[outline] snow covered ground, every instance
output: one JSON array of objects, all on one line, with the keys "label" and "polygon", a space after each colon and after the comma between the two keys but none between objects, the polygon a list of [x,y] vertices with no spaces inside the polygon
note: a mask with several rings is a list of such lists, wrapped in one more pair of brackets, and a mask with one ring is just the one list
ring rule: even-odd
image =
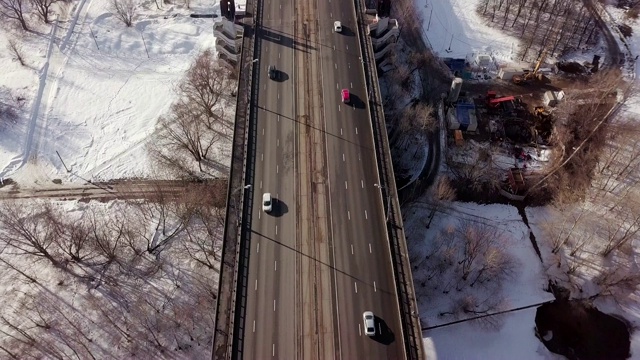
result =
[{"label": "snow covered ground", "polygon": [[[131,28],[127,28],[108,10],[108,1],[90,0],[78,0],[67,16],[61,15],[58,27],[43,27],[45,34],[39,37],[29,36],[28,68],[22,67],[15,61],[9,62],[6,54],[2,55],[3,66],[7,62],[8,69],[0,81],[2,89],[26,97],[20,126],[0,134],[0,177],[10,177],[21,184],[48,184],[54,179],[61,179],[65,182],[78,182],[84,179],[111,179],[150,176],[151,170],[144,144],[152,140],[158,118],[165,114],[175,99],[175,87],[198,53],[206,49],[214,49],[215,39],[212,32],[212,19],[195,19],[188,16],[192,12],[213,13],[219,5],[205,0],[191,1],[192,9],[166,4],[158,11],[153,2],[146,2],[137,15]],[[229,143],[222,140],[215,149],[217,161],[228,163],[230,154]],[[48,33],[54,34],[49,56],[47,50]],[[7,40],[7,33],[0,31],[0,48]]]},{"label": "snow covered ground", "polygon": [[[459,228],[459,221],[463,219],[476,223],[483,223],[501,232],[502,245],[515,266],[514,274],[499,285],[495,284],[488,287],[480,284],[474,287],[448,290],[440,285],[453,279],[454,275],[448,269],[436,276],[438,286],[426,279],[434,273],[427,274],[422,268],[413,270],[414,279],[423,327],[435,327],[476,315],[457,313],[458,301],[471,295],[484,305],[477,309],[496,301],[492,312],[507,311],[552,300],[553,296],[543,290],[546,284],[544,269],[530,242],[528,228],[523,222],[515,207],[503,205],[481,205],[469,203],[454,203],[442,209],[428,229],[424,226],[429,213],[429,207],[415,206],[406,212],[405,230],[409,236],[409,248],[413,257],[417,251],[423,257],[432,252],[438,233],[449,228]],[[465,322],[428,330],[423,333],[425,345],[429,359],[473,359],[477,358],[508,359],[516,358],[529,359],[554,359],[553,355],[535,338],[534,326],[535,307],[507,313],[496,317],[496,322],[489,324],[479,321]]]},{"label": "snow covered ground", "polygon": [[[534,251],[528,237],[529,230],[513,207],[504,205],[486,206],[454,203],[433,219],[430,229],[426,229],[424,223],[430,212],[427,208],[419,210],[419,206],[408,212],[405,224],[410,239],[424,239],[425,246],[435,238],[438,230],[449,225],[457,218],[467,218],[499,228],[509,235],[506,247],[522,267],[518,276],[503,286],[501,295],[507,299],[508,309],[553,299],[552,295],[544,291],[548,271]],[[478,321],[466,322],[428,330],[423,333],[425,346],[430,359],[559,359],[564,357],[550,353],[534,335],[535,307],[499,315],[499,328],[488,328]],[[435,53],[442,57],[467,58],[471,54],[489,54],[496,61],[502,64],[513,62],[518,40],[484,24],[475,11],[481,0],[415,0],[416,8],[422,12],[424,37]],[[451,296],[446,294],[423,296],[419,304],[423,326],[431,327],[453,320],[441,315],[451,308]],[[634,36],[627,40],[632,55],[640,54],[640,25],[638,21],[625,20],[623,10],[607,6],[612,21],[625,22],[633,28]],[[548,239],[540,228],[544,214],[551,216],[545,208],[527,210],[532,222],[532,228],[543,255],[550,252]],[[607,302],[598,302],[598,306],[603,312],[620,314],[632,322],[636,327],[639,322],[637,306],[625,306],[621,309]],[[633,91],[624,108],[623,116],[636,116],[640,111],[640,95]],[[632,336],[631,350],[634,357],[640,352],[640,337],[637,333]],[[414,268],[415,289],[420,292],[421,283]],[[634,67],[630,78],[637,79],[638,67]],[[593,53],[589,52],[582,60],[590,60]],[[631,297],[635,299],[639,295],[637,290]]]},{"label": "snow covered ground", "polygon": [[480,0],[416,0],[416,7],[422,11],[424,36],[428,40],[428,44],[439,57],[465,58],[471,54],[487,54],[501,61],[513,61],[519,42],[517,38],[506,34],[497,29],[484,25],[482,20],[475,10],[480,3]]}]

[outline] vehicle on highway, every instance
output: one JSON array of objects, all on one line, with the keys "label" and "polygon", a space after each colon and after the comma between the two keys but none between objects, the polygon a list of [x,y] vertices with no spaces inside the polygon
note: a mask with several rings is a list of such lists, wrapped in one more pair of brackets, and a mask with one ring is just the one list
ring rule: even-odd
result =
[{"label": "vehicle on highway", "polygon": [[350,94],[348,89],[342,89],[341,94],[342,102],[345,103],[349,103],[350,101]]},{"label": "vehicle on highway", "polygon": [[264,193],[263,196],[262,201],[262,205],[263,211],[267,212],[268,213],[272,211],[272,197],[270,193]]},{"label": "vehicle on highway", "polygon": [[370,336],[374,336],[375,334],[375,321],[374,314],[370,311],[366,311],[363,313],[364,331],[365,335]]},{"label": "vehicle on highway", "polygon": [[275,80],[277,77],[277,71],[274,65],[269,65],[268,70],[268,74],[270,79]]},{"label": "vehicle on highway", "polygon": [[338,33],[342,32],[342,26],[340,21],[335,21],[334,24],[334,30],[337,34]]}]

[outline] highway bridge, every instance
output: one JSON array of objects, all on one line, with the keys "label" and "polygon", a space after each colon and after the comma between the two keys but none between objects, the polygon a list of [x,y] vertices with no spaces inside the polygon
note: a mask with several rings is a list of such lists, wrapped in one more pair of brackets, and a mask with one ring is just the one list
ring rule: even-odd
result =
[{"label": "highway bridge", "polygon": [[[329,0],[259,0],[248,3],[241,65],[233,162],[230,176],[228,206],[213,354],[214,359],[422,359],[421,335],[385,129],[371,45],[366,37],[361,16],[364,10],[360,2]],[[364,311],[372,311],[376,317],[375,336],[365,336],[362,317]],[[262,194],[269,192],[274,197],[272,213],[262,210]],[[340,95],[344,88],[350,92],[350,101],[346,104]],[[341,21],[342,32],[334,32],[334,21]]]}]

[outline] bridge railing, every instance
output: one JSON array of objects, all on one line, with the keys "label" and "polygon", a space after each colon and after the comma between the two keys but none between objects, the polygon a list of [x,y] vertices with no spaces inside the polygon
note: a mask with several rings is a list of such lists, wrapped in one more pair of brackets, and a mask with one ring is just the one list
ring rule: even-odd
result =
[{"label": "bridge railing", "polygon": [[[242,282],[238,282],[238,270],[243,266],[245,257],[243,244],[244,230],[242,226],[245,213],[247,156],[249,141],[248,135],[251,117],[250,110],[250,102],[253,94],[252,87],[254,46],[253,18],[246,18],[243,24],[245,28],[239,64],[237,99],[232,152],[227,197],[227,210],[225,220],[217,302],[213,338],[212,359],[231,359],[236,357],[238,344],[235,340],[240,326],[238,318],[242,314],[237,311],[238,293],[243,291]],[[247,9],[251,6],[254,1],[248,0]]]}]

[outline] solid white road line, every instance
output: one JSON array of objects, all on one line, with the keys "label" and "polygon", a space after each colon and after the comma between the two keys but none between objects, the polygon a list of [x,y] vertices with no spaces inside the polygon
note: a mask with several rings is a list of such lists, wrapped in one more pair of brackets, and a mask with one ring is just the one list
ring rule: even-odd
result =
[{"label": "solid white road line", "polygon": [[351,220],[350,213],[350,211],[348,211],[348,219]]},{"label": "solid white road line", "polygon": [[353,244],[351,244],[351,249],[352,255],[354,255],[354,251]]},{"label": "solid white road line", "polygon": [[375,281],[373,281],[374,288],[374,292],[377,292],[377,289]]},{"label": "solid white road line", "polygon": [[358,292],[357,287],[357,283],[354,282],[355,293],[357,293]]},{"label": "solid white road line", "polygon": [[342,154],[343,162],[345,161],[345,154],[344,153]]},{"label": "solid white road line", "polygon": [[347,181],[345,181],[345,189],[348,189]]},{"label": "solid white road line", "polygon": [[355,131],[355,133],[358,134],[358,130],[356,126]]},{"label": "solid white road line", "polygon": [[371,254],[372,252],[372,250],[371,243],[369,243],[369,248]]},{"label": "solid white road line", "polygon": [[361,178],[361,187],[364,188],[363,181]]},{"label": "solid white road line", "polygon": [[253,322],[253,331],[255,334],[256,324],[255,319]]},{"label": "solid white road line", "polygon": [[365,219],[368,219],[367,212],[366,210],[364,211],[365,215]]},{"label": "solid white road line", "polygon": [[343,130],[342,127],[340,130],[340,134],[343,135]]},{"label": "solid white road line", "polygon": [[360,336],[362,336],[362,333],[360,324],[358,324],[358,331]]}]

